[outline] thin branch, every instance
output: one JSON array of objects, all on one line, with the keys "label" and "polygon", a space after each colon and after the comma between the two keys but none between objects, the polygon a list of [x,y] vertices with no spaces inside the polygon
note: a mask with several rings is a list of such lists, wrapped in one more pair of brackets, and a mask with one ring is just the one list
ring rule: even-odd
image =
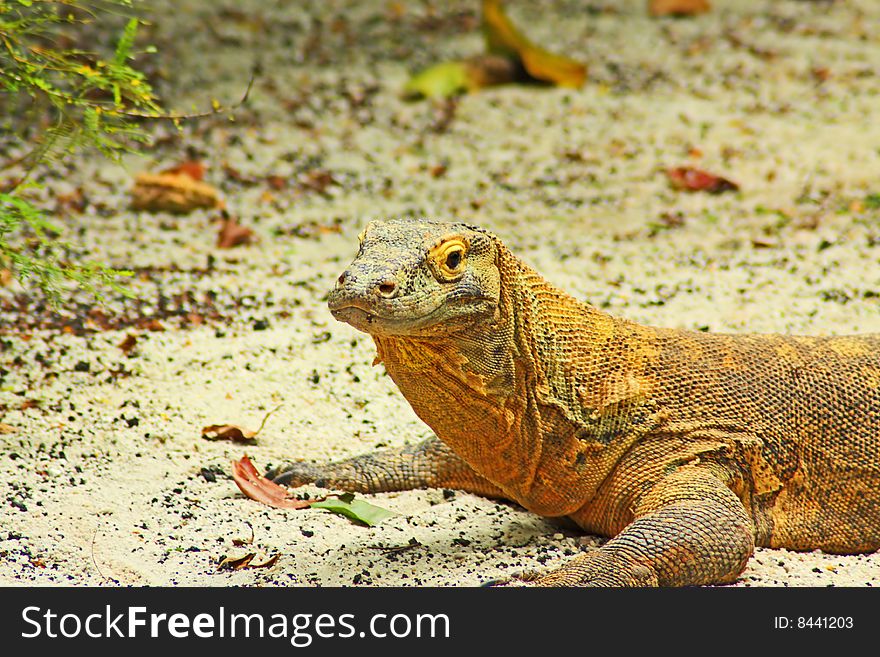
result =
[{"label": "thin branch", "polygon": [[182,113],[159,113],[151,114],[132,111],[113,109],[103,109],[110,106],[95,103],[91,105],[94,107],[99,107],[108,114],[135,118],[169,120],[187,120],[206,117],[233,111],[245,104],[248,98],[259,71],[259,66],[254,66],[246,89],[241,99],[236,103],[230,106],[223,106],[219,105],[208,111],[184,114]]},{"label": "thin branch", "polygon": [[91,547],[90,551],[93,564],[98,573],[106,583],[112,581],[104,575],[97,563],[95,556],[94,550],[96,538],[100,527],[96,527],[91,543]]}]

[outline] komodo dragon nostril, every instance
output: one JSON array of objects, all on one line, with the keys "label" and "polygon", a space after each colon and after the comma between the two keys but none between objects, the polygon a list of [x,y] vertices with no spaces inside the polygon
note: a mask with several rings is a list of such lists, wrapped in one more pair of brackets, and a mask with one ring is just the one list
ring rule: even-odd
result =
[{"label": "komodo dragon nostril", "polygon": [[344,271],[337,279],[336,283],[336,287],[338,288],[343,286],[349,276],[349,272],[348,271]]},{"label": "komodo dragon nostril", "polygon": [[376,289],[379,295],[385,298],[394,298],[397,294],[397,285],[394,281],[390,281],[386,280],[378,285]]}]

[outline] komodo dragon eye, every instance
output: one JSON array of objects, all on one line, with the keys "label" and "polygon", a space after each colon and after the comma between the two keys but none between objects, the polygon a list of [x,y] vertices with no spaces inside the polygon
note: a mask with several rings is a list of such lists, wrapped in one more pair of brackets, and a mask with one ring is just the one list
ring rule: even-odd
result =
[{"label": "komodo dragon eye", "polygon": [[463,274],[465,267],[467,244],[462,238],[456,237],[451,239],[445,240],[433,248],[429,254],[429,261],[435,273],[439,279],[449,281],[455,280]]}]

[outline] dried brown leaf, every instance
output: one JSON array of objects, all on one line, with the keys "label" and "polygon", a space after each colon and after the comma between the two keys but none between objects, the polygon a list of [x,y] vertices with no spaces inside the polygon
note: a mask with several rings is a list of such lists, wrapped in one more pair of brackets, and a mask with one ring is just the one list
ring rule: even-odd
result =
[{"label": "dried brown leaf", "polygon": [[219,193],[214,187],[193,178],[187,173],[164,173],[154,174],[144,172],[135,177],[135,184],[131,192],[133,209],[155,212],[166,212],[185,214],[199,208],[215,208],[224,206]]},{"label": "dried brown leaf", "polygon": [[260,563],[254,563],[255,553],[248,553],[239,557],[226,557],[217,565],[217,570],[235,570],[269,568],[275,565],[280,557],[280,553],[277,553]]},{"label": "dried brown leaf", "polygon": [[205,439],[214,441],[219,440],[227,440],[238,443],[245,444],[256,444],[256,432],[234,425],[226,424],[224,425],[211,425],[203,427],[201,431],[201,437]]},{"label": "dried brown leaf", "polygon": [[488,54],[471,57],[462,62],[466,75],[466,83],[467,91],[472,91],[482,88],[524,80],[522,68],[518,61],[505,56]]},{"label": "dried brown leaf", "polygon": [[17,430],[16,428],[10,425],[4,423],[0,423],[0,434],[7,434],[16,432]]},{"label": "dried brown leaf", "polygon": [[686,16],[699,14],[708,12],[711,8],[709,0],[649,0],[648,10],[651,16],[657,17],[664,16]]},{"label": "dried brown leaf", "polygon": [[255,556],[255,553],[249,553],[238,557],[226,557],[217,565],[217,570],[240,570],[248,567]]},{"label": "dried brown leaf", "polygon": [[253,569],[266,568],[270,568],[276,564],[280,557],[280,553],[277,553],[265,561],[257,564],[253,563],[249,564],[248,568]]},{"label": "dried brown leaf", "polygon": [[673,188],[684,191],[695,192],[703,191],[714,194],[718,194],[729,191],[739,191],[739,185],[728,179],[693,167],[684,166],[667,169],[666,174]]},{"label": "dried brown leaf", "polygon": [[775,248],[779,246],[779,242],[772,238],[761,236],[755,236],[751,238],[751,243],[754,248]]},{"label": "dried brown leaf", "polygon": [[165,326],[161,322],[161,321],[155,318],[150,319],[144,319],[137,322],[138,327],[139,327],[152,332],[161,332],[166,330]]},{"label": "dried brown leaf", "polygon": [[252,243],[254,237],[253,229],[240,225],[235,217],[229,215],[225,215],[218,233],[217,244],[217,248],[227,249],[244,244]]},{"label": "dried brown leaf", "polygon": [[313,500],[297,500],[289,497],[287,489],[265,478],[258,473],[247,455],[232,463],[232,473],[233,479],[243,494],[254,500],[276,508],[285,509],[300,509],[309,508]]}]

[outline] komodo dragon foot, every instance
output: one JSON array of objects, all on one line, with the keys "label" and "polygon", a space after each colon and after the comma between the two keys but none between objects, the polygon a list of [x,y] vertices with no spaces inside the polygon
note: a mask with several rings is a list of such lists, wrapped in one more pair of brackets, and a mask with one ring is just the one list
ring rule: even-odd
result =
[{"label": "komodo dragon foot", "polygon": [[276,483],[292,487],[310,483],[323,487],[340,489],[351,492],[372,493],[408,490],[422,488],[448,488],[462,490],[487,497],[505,497],[499,488],[478,474],[441,441],[434,437],[420,443],[397,449],[384,450],[328,464],[316,465],[301,462],[283,466],[267,475]]}]

